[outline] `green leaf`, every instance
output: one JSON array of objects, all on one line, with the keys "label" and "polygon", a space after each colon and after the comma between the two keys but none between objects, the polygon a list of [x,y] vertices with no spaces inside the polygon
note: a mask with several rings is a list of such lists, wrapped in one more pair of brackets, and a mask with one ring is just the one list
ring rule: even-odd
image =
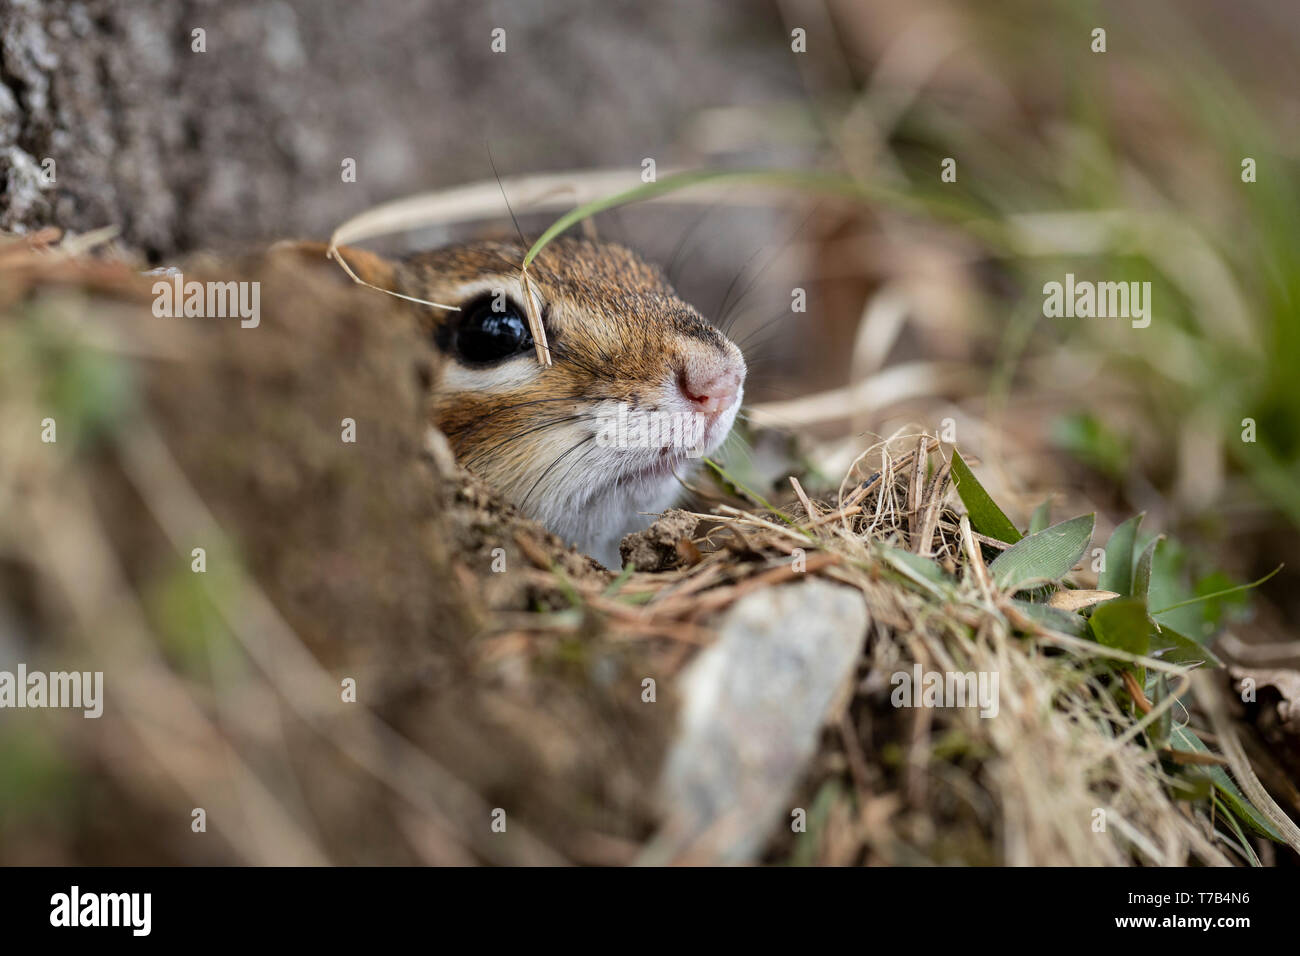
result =
[{"label": "green leaf", "polygon": [[1152,574],[1152,565],[1156,549],[1164,539],[1164,535],[1157,535],[1147,546],[1139,558],[1134,571],[1132,592],[1132,596],[1140,599],[1145,603],[1147,601],[1150,589]]},{"label": "green leaf", "polygon": [[1107,544],[1105,554],[1105,566],[1098,579],[1098,588],[1115,592],[1126,597],[1132,596],[1134,572],[1133,554],[1136,535],[1145,511],[1128,519],[1116,527]]},{"label": "green leaf", "polygon": [[1082,636],[1085,628],[1085,621],[1080,615],[1038,603],[1013,599],[1014,606],[1027,617],[1051,629],[1075,636]]},{"label": "green leaf", "polygon": [[953,582],[933,560],[891,546],[883,545],[879,549],[882,557],[899,572],[928,591],[942,597],[946,596]]},{"label": "green leaf", "polygon": [[1152,628],[1144,601],[1132,597],[1115,599],[1096,607],[1089,619],[1089,628],[1095,640],[1105,646],[1144,656],[1148,654]]},{"label": "green leaf", "polygon": [[972,528],[980,534],[1011,544],[1021,540],[1022,536],[1005,514],[994,502],[973,474],[958,452],[954,450],[952,472],[959,495],[969,514]]},{"label": "green leaf", "polygon": [[1087,549],[1095,523],[1095,515],[1089,514],[1071,519],[1024,538],[998,556],[989,566],[996,585],[1001,589],[1018,590],[1022,585],[1037,579],[1057,581],[1071,570]]},{"label": "green leaf", "polygon": [[1033,534],[1043,530],[1049,526],[1050,522],[1051,499],[1049,498],[1040,504],[1031,517],[1028,533]]},{"label": "green leaf", "polygon": [[1214,667],[1222,667],[1222,662],[1205,646],[1180,633],[1169,627],[1161,625],[1157,628],[1153,628],[1151,636],[1151,656],[1173,663],[1185,664],[1202,662]]},{"label": "green leaf", "polygon": [[[1281,835],[1267,818],[1259,812],[1221,766],[1210,766],[1205,769],[1228,807],[1254,831],[1279,843],[1285,842]],[[1195,733],[1185,727],[1175,727],[1170,738],[1179,748],[1207,754],[1211,752]]]}]

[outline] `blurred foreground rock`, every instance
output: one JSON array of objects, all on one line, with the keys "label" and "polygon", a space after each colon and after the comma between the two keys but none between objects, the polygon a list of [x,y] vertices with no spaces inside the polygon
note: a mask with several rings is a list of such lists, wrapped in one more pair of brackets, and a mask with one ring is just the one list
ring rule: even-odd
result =
[{"label": "blurred foreground rock", "polygon": [[789,801],[816,750],[821,728],[831,714],[837,693],[846,689],[862,653],[868,621],[865,598],[854,588],[815,578],[764,589],[741,598],[720,620],[720,637],[693,661],[682,679],[682,724],[669,753],[661,785],[666,822],[645,853],[645,863],[684,862],[749,863],[759,856],[776,826],[791,819]]}]

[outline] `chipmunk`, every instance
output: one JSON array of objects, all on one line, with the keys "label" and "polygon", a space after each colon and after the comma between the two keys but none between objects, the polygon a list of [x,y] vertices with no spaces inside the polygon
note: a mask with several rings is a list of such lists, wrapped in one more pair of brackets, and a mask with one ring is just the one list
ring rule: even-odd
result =
[{"label": "chipmunk", "polygon": [[528,267],[529,283],[538,301],[552,365],[539,363],[525,309],[519,268],[527,249],[518,243],[486,240],[460,243],[395,262],[355,249],[337,250],[365,281],[404,295],[460,308],[458,312],[424,307],[426,327],[437,355],[430,406],[430,420],[446,437],[461,464],[487,481],[525,513],[609,567],[620,567],[619,542],[673,503],[691,458],[713,452],[728,435],[743,398],[746,365],[740,349],[678,296],[661,271],[621,245],[563,237],[548,244]]}]

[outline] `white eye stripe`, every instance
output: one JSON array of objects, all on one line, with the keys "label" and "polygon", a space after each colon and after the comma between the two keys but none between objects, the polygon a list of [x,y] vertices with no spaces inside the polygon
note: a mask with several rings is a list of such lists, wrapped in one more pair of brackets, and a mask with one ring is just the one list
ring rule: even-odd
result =
[{"label": "white eye stripe", "polygon": [[491,367],[467,367],[453,361],[448,363],[442,373],[441,389],[447,392],[499,392],[510,391],[532,384],[541,370],[530,350]]},{"label": "white eye stripe", "polygon": [[500,292],[509,300],[522,305],[524,298],[522,286],[516,276],[497,275],[483,278],[457,286],[455,290],[455,295],[462,305],[482,295]]}]

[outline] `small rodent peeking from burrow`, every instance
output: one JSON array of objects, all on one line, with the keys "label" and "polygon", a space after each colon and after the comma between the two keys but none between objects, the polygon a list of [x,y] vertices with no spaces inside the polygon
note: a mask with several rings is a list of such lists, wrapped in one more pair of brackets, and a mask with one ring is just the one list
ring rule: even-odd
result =
[{"label": "small rodent peeking from burrow", "polygon": [[424,308],[436,355],[430,418],[449,441],[460,463],[490,483],[525,513],[611,568],[619,567],[618,545],[623,535],[642,528],[673,503],[682,488],[679,478],[726,439],[742,401],[746,366],[739,348],[678,296],[661,271],[620,245],[564,237],[548,244],[528,267],[529,282],[537,298],[553,364],[539,363],[525,311],[520,266],[526,251],[519,243],[484,240],[459,243],[393,263],[353,248],[338,251],[364,280],[407,296],[459,307],[460,311]]}]

